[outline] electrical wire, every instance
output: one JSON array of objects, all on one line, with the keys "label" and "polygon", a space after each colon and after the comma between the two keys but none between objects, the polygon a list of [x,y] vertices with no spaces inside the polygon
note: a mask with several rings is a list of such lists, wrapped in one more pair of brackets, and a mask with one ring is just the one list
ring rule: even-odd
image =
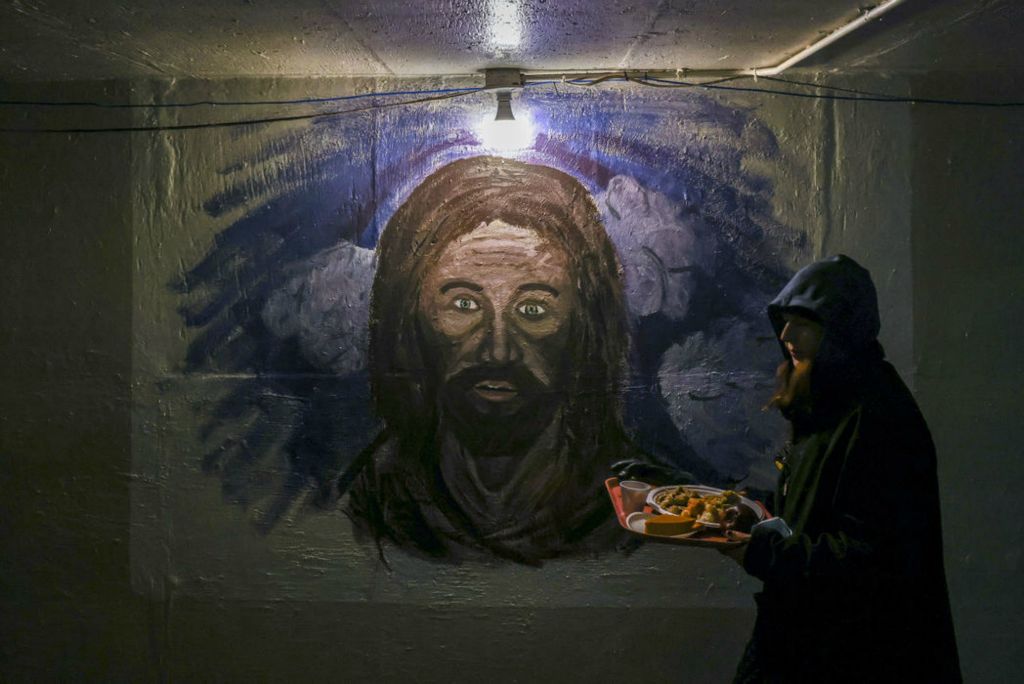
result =
[{"label": "electrical wire", "polygon": [[[287,100],[198,101],[179,103],[127,104],[94,102],[0,101],[0,105],[17,106],[86,107],[144,109],[179,108],[206,106],[235,106],[311,104],[414,95],[427,96],[395,102],[376,102],[362,107],[287,116],[277,116],[229,121],[163,125],[65,128],[0,128],[2,133],[118,133],[176,131],[234,127],[337,117],[361,112],[451,99],[481,92],[485,86],[426,90],[390,91],[336,97]],[[770,76],[733,75],[702,82],[657,78],[645,72],[614,71],[581,78],[525,82],[525,87],[566,85],[589,88],[610,82],[625,82],[647,87],[719,90],[755,93],[809,99],[855,102],[921,104],[994,108],[1024,107],[1024,101],[986,101],[899,96]],[[756,83],[759,78],[770,82],[833,92],[827,93],[749,86],[725,85],[734,81],[752,79]]]},{"label": "electrical wire", "polygon": [[641,78],[631,77],[627,76],[627,80],[631,82],[650,87],[673,88],[694,88],[707,87],[742,79],[750,77],[739,75],[724,77],[704,82],[696,83],[682,80],[668,81],[665,79],[656,79],[645,75]]},{"label": "electrical wire", "polygon": [[221,106],[254,106],[328,103],[381,97],[442,94],[468,92],[477,92],[483,88],[473,87],[421,90],[391,91],[367,93],[343,96],[281,100],[205,100],[177,103],[110,103],[91,101],[4,100],[0,100],[0,106],[72,107],[87,107],[121,109],[142,109],[187,108],[206,106],[216,107]]},{"label": "electrical wire", "polygon": [[[777,95],[809,99],[916,104],[929,104],[957,106],[992,107],[1024,107],[1024,101],[986,101],[900,96],[769,76],[735,75],[702,82],[696,82],[658,78],[647,74],[633,75],[626,71],[595,74],[593,79],[555,80],[531,82],[538,85],[561,84],[589,87],[608,81],[629,82],[648,87],[675,88],[703,88],[711,90],[729,90]],[[726,86],[721,84],[743,79],[764,80],[822,90],[829,90],[847,95],[830,95],[769,88]]]},{"label": "electrical wire", "polygon": [[[736,75],[699,83],[659,78],[647,75],[633,76],[626,72],[617,72],[613,74],[600,75],[593,80],[579,79],[560,81],[541,81],[536,84],[557,84],[562,83],[589,87],[610,80],[635,83],[646,87],[691,88],[703,88],[711,90],[728,90],[768,94],[801,98],[846,101],[880,102],[914,104],[931,104],[955,106],[994,107],[1024,107],[1024,101],[989,101],[931,98],[891,95],[800,81],[784,79],[777,77]],[[758,78],[771,81],[845,93],[850,95],[834,95],[813,93],[758,87],[725,86],[720,84],[742,79],[751,79],[756,82]]]},{"label": "electrical wire", "polygon": [[177,131],[217,128],[224,128],[337,117],[349,114],[429,102],[452,99],[476,93],[484,88],[478,88],[470,90],[461,90],[431,97],[425,97],[397,102],[389,102],[348,109],[298,115],[258,118],[233,121],[141,126],[129,126],[94,128],[0,128],[1,133],[65,133],[69,134],[88,133],[119,133]]},{"label": "electrical wire", "polygon": [[[924,98],[908,96],[895,96],[880,94],[848,95],[836,95],[802,92],[755,87],[747,87],[707,84],[696,84],[700,87],[711,90],[719,90],[758,93],[810,99],[845,101],[879,102],[913,104],[932,104],[939,105],[1002,108],[1024,107],[1024,101],[988,101],[930,98]],[[649,80],[667,84],[689,85],[685,82],[651,78]]]},{"label": "electrical wire", "polygon": [[657,82],[645,73],[642,77],[632,76],[626,71],[612,72],[605,74],[595,74],[593,79],[583,78],[526,82],[525,86],[550,85],[568,85],[582,87],[592,87],[608,81],[623,82],[631,82],[652,87],[681,88],[686,87],[690,88],[727,82],[750,77],[742,75],[733,75],[699,83],[680,81],[661,83]]},{"label": "electrical wire", "polygon": [[881,93],[875,92],[816,83],[812,82],[793,79],[789,79],[776,76],[763,76],[759,75],[758,78],[764,80],[806,87],[867,96],[882,97],[896,97]]}]

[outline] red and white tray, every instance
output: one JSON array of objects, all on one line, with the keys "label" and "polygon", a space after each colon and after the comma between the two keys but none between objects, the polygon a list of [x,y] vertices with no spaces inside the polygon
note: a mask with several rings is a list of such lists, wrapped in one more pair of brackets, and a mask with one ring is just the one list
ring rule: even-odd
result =
[{"label": "red and white tray", "polygon": [[[648,502],[642,511],[627,515],[623,509],[621,491],[618,478],[613,477],[606,480],[605,484],[619,523],[626,530],[650,540],[684,545],[712,547],[728,547],[740,545],[748,539],[749,535],[739,532],[706,527],[681,535],[672,536],[647,534],[644,530],[644,519],[656,514]],[[762,520],[771,517],[764,505],[758,501],[752,501],[757,508],[756,512]],[[702,491],[721,491],[702,486],[693,486]]]}]

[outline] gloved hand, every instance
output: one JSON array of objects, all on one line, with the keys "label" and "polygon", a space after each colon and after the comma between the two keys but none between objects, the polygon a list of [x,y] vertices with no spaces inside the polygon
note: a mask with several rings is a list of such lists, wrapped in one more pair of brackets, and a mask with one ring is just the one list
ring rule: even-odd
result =
[{"label": "gloved hand", "polygon": [[760,522],[754,525],[751,530],[752,537],[770,534],[778,534],[784,539],[790,537],[793,533],[784,520],[780,517],[774,517]]},{"label": "gloved hand", "polygon": [[614,463],[611,467],[612,473],[621,480],[637,480],[654,485],[685,484],[694,484],[694,478],[690,473],[672,467],[635,459],[630,459]]}]

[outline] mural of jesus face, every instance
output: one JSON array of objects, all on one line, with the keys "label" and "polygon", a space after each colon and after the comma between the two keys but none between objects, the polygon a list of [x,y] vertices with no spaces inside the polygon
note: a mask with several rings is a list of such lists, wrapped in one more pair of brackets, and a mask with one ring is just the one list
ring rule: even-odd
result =
[{"label": "mural of jesus face", "polygon": [[619,380],[625,358],[627,325],[619,263],[590,193],[572,176],[554,168],[495,157],[469,157],[442,166],[416,186],[380,232],[368,323],[371,388],[384,428],[351,485],[348,511],[357,525],[400,546],[453,560],[483,555],[532,562],[582,550],[615,547],[619,533],[603,486],[612,463],[635,454],[621,426]]},{"label": "mural of jesus face", "polygon": [[418,304],[419,323],[432,350],[444,408],[461,423],[487,429],[491,421],[501,421],[502,432],[541,429],[561,403],[572,315],[577,305],[577,293],[570,276],[568,257],[562,249],[541,238],[536,231],[497,221],[482,224],[451,242],[425,274]]}]

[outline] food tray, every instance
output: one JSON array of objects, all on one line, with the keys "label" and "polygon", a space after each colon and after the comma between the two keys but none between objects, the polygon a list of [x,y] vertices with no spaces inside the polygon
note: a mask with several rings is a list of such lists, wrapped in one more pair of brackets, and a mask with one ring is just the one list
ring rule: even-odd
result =
[{"label": "food tray", "polygon": [[[684,545],[722,548],[740,545],[748,539],[749,535],[739,532],[728,531],[724,533],[714,528],[706,528],[699,534],[690,533],[676,536],[651,535],[644,532],[642,524],[643,514],[633,514],[632,519],[627,518],[622,506],[621,492],[618,478],[613,477],[606,480],[605,484],[620,526],[632,533],[653,541]],[[766,508],[760,502],[754,501],[763,519],[771,517]],[[643,513],[649,515],[653,514],[653,510],[649,503],[643,508]],[[695,485],[694,489],[708,489]]]}]

